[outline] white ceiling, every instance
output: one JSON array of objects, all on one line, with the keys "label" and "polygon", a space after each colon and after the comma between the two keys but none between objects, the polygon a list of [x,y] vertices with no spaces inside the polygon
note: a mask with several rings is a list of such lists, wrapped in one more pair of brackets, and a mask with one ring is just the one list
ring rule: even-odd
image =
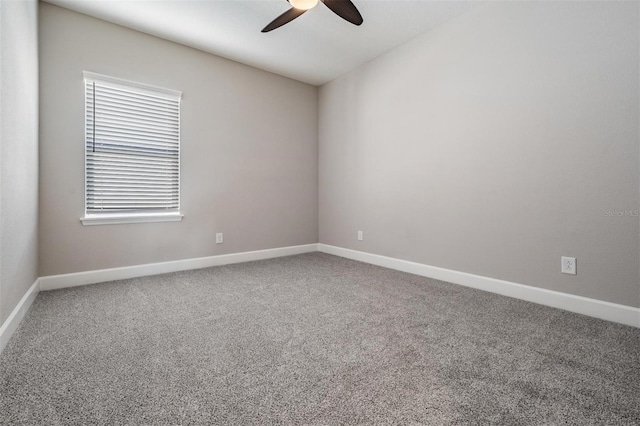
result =
[{"label": "white ceiling", "polygon": [[290,7],[286,0],[44,0],[51,3],[108,21],[262,69],[315,85],[321,85],[408,40],[462,14],[480,1],[386,0],[353,0],[365,20],[359,28],[343,20],[321,4],[288,24],[269,33],[260,33],[263,27]]}]

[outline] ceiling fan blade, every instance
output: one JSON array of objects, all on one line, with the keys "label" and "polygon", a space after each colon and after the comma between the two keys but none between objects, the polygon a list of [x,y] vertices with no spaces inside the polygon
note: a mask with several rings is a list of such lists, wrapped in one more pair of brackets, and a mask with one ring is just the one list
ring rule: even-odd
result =
[{"label": "ceiling fan blade", "polygon": [[279,16],[266,26],[261,32],[264,33],[271,31],[293,20],[301,15],[307,11],[294,8],[291,8]]},{"label": "ceiling fan blade", "polygon": [[321,0],[325,5],[336,14],[347,21],[355,25],[360,25],[363,23],[363,19],[360,13],[354,4],[349,0]]}]

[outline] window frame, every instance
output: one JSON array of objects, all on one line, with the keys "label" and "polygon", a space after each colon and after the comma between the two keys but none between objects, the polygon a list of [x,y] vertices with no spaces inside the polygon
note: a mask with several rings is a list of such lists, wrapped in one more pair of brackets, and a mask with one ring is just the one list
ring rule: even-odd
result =
[{"label": "window frame", "polygon": [[[85,97],[85,104],[83,110],[85,126],[83,136],[84,166],[84,189],[83,194],[84,214],[80,220],[83,225],[96,225],[163,222],[172,222],[181,221],[184,216],[181,211],[181,108],[182,92],[104,75],[83,70],[83,82]],[[87,150],[86,146],[87,136],[87,111],[86,88],[87,80],[103,82],[109,85],[120,86],[126,89],[133,89],[138,93],[154,95],[162,95],[177,99],[178,103],[178,177],[177,181],[178,185],[177,197],[178,207],[176,211],[155,211],[135,210],[123,212],[93,213],[87,213],[88,184],[87,167]]]}]

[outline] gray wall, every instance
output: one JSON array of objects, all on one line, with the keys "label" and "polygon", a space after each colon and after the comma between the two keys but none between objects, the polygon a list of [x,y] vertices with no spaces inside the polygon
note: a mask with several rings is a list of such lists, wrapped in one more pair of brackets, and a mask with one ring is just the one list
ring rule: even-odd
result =
[{"label": "gray wall", "polygon": [[37,278],[38,202],[38,59],[37,36],[37,1],[13,1],[1,0],[0,5],[0,325],[5,321],[17,304]]},{"label": "gray wall", "polygon": [[[317,88],[54,6],[43,2],[40,6],[40,136],[40,276],[313,243],[318,240],[317,145]],[[183,222],[93,226],[82,226],[79,220],[83,213],[84,168],[83,131],[84,123],[83,70],[183,91],[181,118],[182,211],[185,216]],[[215,245],[215,232],[224,232],[224,244]]]},{"label": "gray wall", "polygon": [[[639,11],[637,2],[499,2],[485,5],[403,45],[320,88],[320,242],[627,305],[640,306],[639,259]],[[577,256],[578,276],[560,274],[560,256]],[[364,242],[356,241],[356,230],[364,230]]]}]

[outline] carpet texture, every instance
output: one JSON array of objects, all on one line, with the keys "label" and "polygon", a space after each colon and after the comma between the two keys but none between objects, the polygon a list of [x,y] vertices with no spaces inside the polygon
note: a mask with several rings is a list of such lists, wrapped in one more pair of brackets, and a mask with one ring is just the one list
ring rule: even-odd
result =
[{"label": "carpet texture", "polygon": [[640,330],[505,297],[319,253],[283,258],[154,276],[40,293],[22,324],[0,357],[0,423],[39,425],[373,424],[640,425]]}]

